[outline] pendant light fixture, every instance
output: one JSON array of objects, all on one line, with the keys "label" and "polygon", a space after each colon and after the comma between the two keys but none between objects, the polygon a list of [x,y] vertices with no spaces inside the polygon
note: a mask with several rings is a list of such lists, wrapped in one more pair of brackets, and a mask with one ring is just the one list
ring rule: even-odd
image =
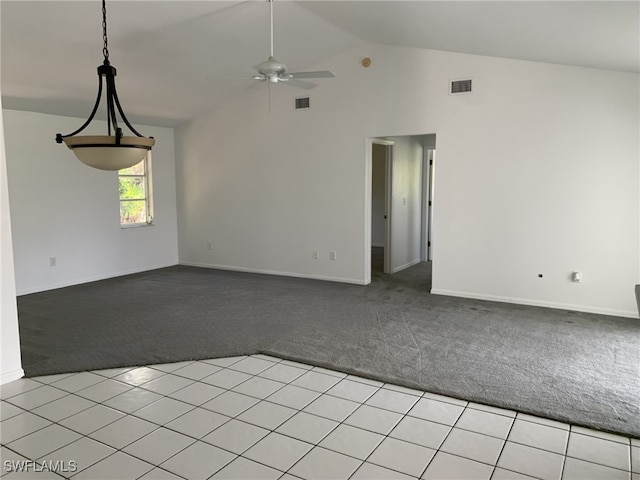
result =
[{"label": "pendant light fixture", "polygon": [[[87,121],[78,130],[66,135],[56,134],[56,143],[65,143],[74,153],[79,160],[89,166],[103,170],[118,170],[131,167],[143,160],[156,141],[151,137],[144,137],[133,127],[127,119],[120,104],[116,91],[115,83],[116,69],[109,63],[109,56],[107,34],[106,5],[104,0],[102,0],[102,10],[103,20],[102,24],[104,44],[103,48],[104,62],[97,68],[99,78],[98,95],[92,111]],[[107,131],[107,136],[93,135],[75,136],[81,132],[92,122],[100,103],[103,87],[103,78],[106,85]],[[117,114],[118,112],[122,120],[135,136],[124,136],[122,130],[118,125]]]}]

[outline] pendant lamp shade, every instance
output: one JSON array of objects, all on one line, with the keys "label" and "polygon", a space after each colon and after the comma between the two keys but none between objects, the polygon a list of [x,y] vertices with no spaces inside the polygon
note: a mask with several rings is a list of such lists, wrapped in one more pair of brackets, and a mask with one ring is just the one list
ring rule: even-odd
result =
[{"label": "pendant lamp shade", "polygon": [[[98,93],[93,109],[87,121],[78,130],[66,135],[56,134],[56,143],[65,143],[74,153],[79,160],[88,166],[99,169],[115,171],[133,166],[143,160],[156,141],[151,137],[145,137],[135,130],[126,117],[121,106],[116,92],[115,83],[116,69],[110,65],[108,48],[105,0],[102,0],[103,25],[103,38],[104,42],[103,53],[104,57],[103,64],[97,68],[99,78]],[[83,131],[92,121],[98,109],[102,95],[103,82],[106,86],[107,136],[93,135],[81,136],[77,134]],[[118,125],[118,115],[135,136],[124,136],[122,130]]]},{"label": "pendant lamp shade", "polygon": [[85,164],[91,167],[103,170],[118,170],[128,168],[137,164],[145,158],[147,154],[154,144],[154,139],[150,138],[131,136],[122,137],[119,144],[116,144],[116,136],[74,136],[65,138],[63,136],[63,141],[74,153],[79,160]]}]

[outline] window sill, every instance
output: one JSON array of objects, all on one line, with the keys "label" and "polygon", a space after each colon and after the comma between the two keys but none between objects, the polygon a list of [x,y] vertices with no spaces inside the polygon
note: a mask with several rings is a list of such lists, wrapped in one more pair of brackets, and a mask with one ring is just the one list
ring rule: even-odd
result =
[{"label": "window sill", "polygon": [[122,224],[121,223],[120,228],[124,230],[128,229],[144,227],[151,227],[155,225],[152,223],[148,223],[144,222],[146,223],[142,223]]}]

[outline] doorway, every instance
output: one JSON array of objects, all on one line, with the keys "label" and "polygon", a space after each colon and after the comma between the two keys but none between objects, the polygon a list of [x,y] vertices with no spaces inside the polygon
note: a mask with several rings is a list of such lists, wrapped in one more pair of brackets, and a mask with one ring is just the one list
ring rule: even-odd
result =
[{"label": "doorway", "polygon": [[390,223],[391,205],[391,182],[392,168],[393,142],[374,138],[372,148],[371,217],[371,276],[390,273],[391,237]]},{"label": "doorway", "polygon": [[395,274],[421,264],[420,273],[429,270],[428,276],[431,277],[431,260],[433,256],[433,160],[435,156],[435,134],[429,135],[409,135],[367,139],[367,198],[365,214],[365,252],[371,253],[365,257],[365,283],[369,283],[378,276]]}]

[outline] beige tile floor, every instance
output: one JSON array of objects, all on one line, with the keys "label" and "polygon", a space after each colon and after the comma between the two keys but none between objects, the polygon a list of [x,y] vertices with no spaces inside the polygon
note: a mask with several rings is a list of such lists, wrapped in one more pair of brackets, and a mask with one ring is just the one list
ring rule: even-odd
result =
[{"label": "beige tile floor", "polygon": [[551,480],[619,479],[640,480],[640,440],[600,432],[511,411],[427,393],[263,355],[258,355],[76,373],[17,380],[0,387],[1,478],[8,480],[21,479],[225,479],[534,479]]}]

